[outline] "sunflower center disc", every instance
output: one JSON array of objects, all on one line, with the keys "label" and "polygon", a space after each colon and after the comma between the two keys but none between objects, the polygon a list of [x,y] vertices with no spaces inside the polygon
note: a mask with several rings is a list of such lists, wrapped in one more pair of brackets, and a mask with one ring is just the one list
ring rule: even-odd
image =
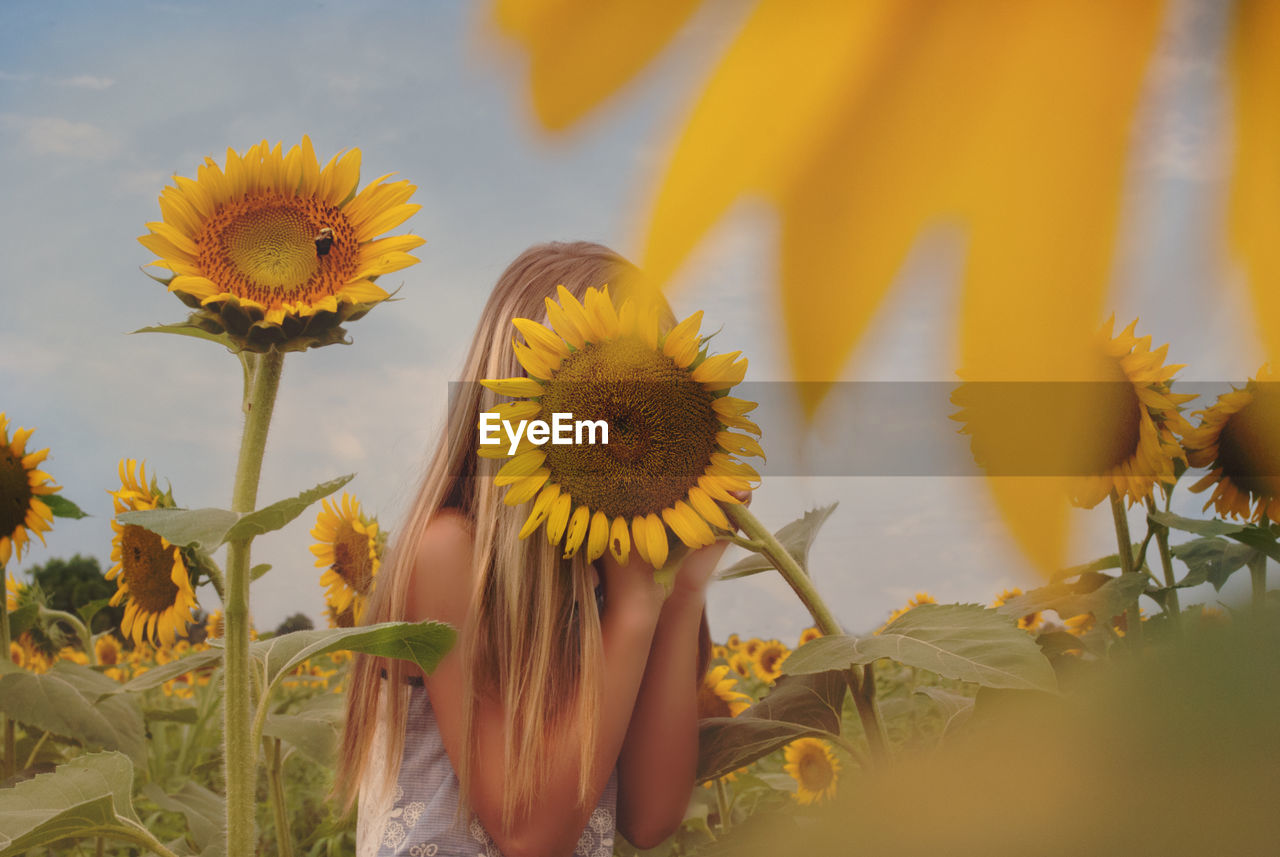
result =
[{"label": "sunflower center disc", "polygon": [[349,525],[344,525],[338,534],[333,546],[334,554],[333,570],[356,592],[361,595],[366,595],[369,591],[373,575],[372,561],[369,555],[369,539],[367,535],[358,532]]},{"label": "sunflower center disc", "polygon": [[8,446],[0,445],[0,537],[9,537],[25,522],[33,494],[28,479],[28,471],[24,468],[20,459],[14,455]]},{"label": "sunflower center disc", "polygon": [[172,580],[176,548],[163,546],[160,536],[137,525],[125,525],[121,536],[122,558],[122,573],[131,599],[136,602],[140,611],[146,614],[160,614],[176,605],[179,588]]},{"label": "sunflower center disc", "polygon": [[1275,425],[1280,425],[1280,385],[1258,384],[1250,403],[1229,418],[1221,430],[1218,462],[1226,476],[1238,487],[1256,496],[1271,497],[1280,496],[1280,449],[1274,442]]},{"label": "sunflower center disc", "polygon": [[806,752],[805,756],[801,759],[798,766],[802,782],[809,791],[816,792],[821,792],[829,786],[832,778],[832,772],[829,762],[821,755],[821,751],[815,752]]},{"label": "sunflower center disc", "polygon": [[195,241],[202,273],[226,292],[270,306],[285,301],[292,302],[334,294],[355,270],[358,255],[355,231],[340,210],[313,199],[271,192],[258,193],[222,206],[204,225]]},{"label": "sunflower center disc", "polygon": [[609,425],[608,444],[545,445],[547,464],[555,481],[578,502],[614,518],[657,513],[682,499],[705,471],[717,446],[715,436],[721,425],[711,405],[713,397],[667,356],[648,347],[642,340],[627,338],[589,345],[567,357],[553,379],[544,385],[541,419],[550,421],[553,413],[573,414],[573,420],[603,420]]}]

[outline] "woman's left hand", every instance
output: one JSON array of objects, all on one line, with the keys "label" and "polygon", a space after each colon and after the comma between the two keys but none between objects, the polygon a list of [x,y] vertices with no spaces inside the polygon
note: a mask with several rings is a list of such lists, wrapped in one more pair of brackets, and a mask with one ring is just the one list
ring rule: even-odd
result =
[{"label": "woman's left hand", "polygon": [[[671,595],[703,595],[722,556],[729,543],[728,539],[721,537],[710,545],[689,551],[682,560],[677,570]],[[751,491],[732,492],[744,505],[750,505]]]}]

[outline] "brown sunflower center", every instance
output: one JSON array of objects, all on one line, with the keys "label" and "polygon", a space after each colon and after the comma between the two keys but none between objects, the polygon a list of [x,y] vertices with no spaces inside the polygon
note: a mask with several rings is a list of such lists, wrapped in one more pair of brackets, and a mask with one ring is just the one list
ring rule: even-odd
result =
[{"label": "brown sunflower center", "polygon": [[732,711],[727,700],[723,698],[710,686],[705,681],[699,690],[697,698],[697,711],[699,719],[714,717],[732,717]]},{"label": "brown sunflower center", "polygon": [[164,547],[160,536],[137,525],[126,525],[121,535],[122,576],[127,587],[130,599],[137,604],[140,611],[147,614],[159,614],[175,606],[180,588],[171,579],[178,549],[172,546]]},{"label": "brown sunflower center", "polygon": [[195,238],[201,272],[225,292],[269,306],[312,300],[335,294],[355,273],[358,260],[358,243],[355,230],[341,210],[315,199],[265,190],[222,205],[205,223]]},{"label": "brown sunflower center", "polygon": [[762,670],[768,674],[772,674],[777,671],[779,661],[782,655],[781,650],[772,647],[760,650],[758,658],[758,662]]},{"label": "brown sunflower center", "polygon": [[800,776],[800,782],[808,791],[819,792],[824,790],[831,784],[834,774],[830,764],[825,755],[820,749],[806,749],[797,766]]},{"label": "brown sunflower center", "polygon": [[373,579],[373,560],[370,555],[370,543],[368,535],[358,532],[351,524],[344,522],[338,531],[333,546],[334,558],[333,569],[358,595],[367,595]]},{"label": "brown sunflower center", "polygon": [[15,456],[8,445],[0,445],[0,538],[11,536],[25,522],[33,496],[29,482],[28,471],[22,464],[21,459]]},{"label": "brown sunflower center", "polygon": [[576,500],[613,518],[656,513],[682,499],[707,468],[720,424],[711,404],[712,396],[669,358],[637,339],[627,338],[591,345],[568,356],[553,379],[545,385],[541,418],[550,422],[552,413],[573,414],[573,420],[605,421],[609,426],[608,443],[546,444],[547,462],[554,480]]},{"label": "brown sunflower center", "polygon": [[120,648],[118,643],[111,637],[104,637],[98,644],[96,652],[98,663],[105,666],[115,666],[119,664],[120,660]]},{"label": "brown sunflower center", "polygon": [[1262,383],[1254,386],[1252,400],[1239,411],[1228,418],[1220,433],[1218,464],[1227,478],[1240,489],[1248,491],[1255,497],[1280,497],[1280,446],[1275,441],[1276,426],[1280,424],[1280,384]]}]

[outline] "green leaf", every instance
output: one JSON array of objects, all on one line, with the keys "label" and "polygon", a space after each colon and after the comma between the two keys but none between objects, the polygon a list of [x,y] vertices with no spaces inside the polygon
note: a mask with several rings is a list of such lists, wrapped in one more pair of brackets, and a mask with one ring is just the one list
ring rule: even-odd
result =
[{"label": "green leaf", "polygon": [[220,646],[215,646],[208,649],[190,652],[182,657],[160,666],[153,667],[117,687],[118,692],[134,693],[156,687],[187,672],[221,663],[225,650]]},{"label": "green leaf", "polygon": [[47,673],[36,674],[25,671],[0,673],[0,711],[17,721],[79,742],[93,749],[121,750],[142,766],[146,761],[145,735],[141,713],[135,698],[112,693],[118,688],[107,688],[106,684],[117,685],[114,681],[86,667],[71,663],[61,663]]},{"label": "green leaf", "polygon": [[224,854],[226,849],[225,817],[226,809],[224,797],[188,779],[176,793],[169,795],[157,784],[151,781],[141,788],[141,793],[163,810],[181,814],[186,818],[190,837],[201,855]]},{"label": "green leaf", "polygon": [[1208,581],[1219,592],[1231,574],[1243,567],[1256,555],[1256,551],[1249,546],[1217,537],[1205,537],[1170,547],[1172,555],[1182,561],[1188,568],[1188,574],[1175,584],[1176,588],[1194,587]]},{"label": "green leaf", "polygon": [[943,730],[944,736],[953,729],[957,728],[965,722],[973,712],[974,706],[974,698],[938,687],[929,686],[916,688],[915,693],[926,696],[933,701],[942,715],[944,723]]},{"label": "green leaf", "polygon": [[1235,533],[1228,534],[1230,537],[1264,554],[1271,559],[1280,562],[1280,545],[1270,530],[1255,526],[1249,526]]},{"label": "green leaf", "polygon": [[340,729],[345,713],[345,702],[342,696],[325,692],[312,697],[305,701],[297,711],[287,714],[269,714],[264,723],[263,734],[281,739],[308,758],[325,768],[331,768],[335,760]]},{"label": "green leaf", "polygon": [[1169,512],[1160,511],[1148,512],[1149,519],[1168,528],[1188,532],[1202,536],[1214,536],[1231,535],[1244,529],[1248,525],[1240,524],[1234,524],[1217,520],[1202,520],[1189,518]]},{"label": "green leaf", "polygon": [[1030,635],[1017,627],[1015,619],[978,605],[944,605],[926,604],[911,609],[884,628],[878,636],[858,638],[842,635],[817,638],[794,652],[783,664],[785,674],[802,674],[849,667],[885,658],[951,678],[992,687],[1056,692],[1056,680],[1051,666]]},{"label": "green leaf", "polygon": [[110,604],[110,598],[104,598],[88,602],[76,608],[77,613],[87,628],[91,628],[91,624],[95,615]]},{"label": "green leaf", "polygon": [[203,329],[197,325],[188,321],[177,323],[151,326],[132,331],[133,334],[148,332],[182,335],[214,342],[224,346],[230,351],[235,352],[240,350],[226,333],[214,333]]},{"label": "green leaf", "polygon": [[356,476],[352,473],[320,484],[294,497],[283,500],[242,516],[225,534],[224,541],[230,542],[243,540],[283,528],[315,502],[331,494],[348,483]]},{"label": "green leaf", "polygon": [[22,633],[35,625],[38,619],[40,604],[32,602],[23,605],[9,613],[10,633],[11,639],[15,639]]},{"label": "green leaf", "polygon": [[385,657],[400,658],[413,661],[428,675],[454,644],[456,633],[452,627],[444,623],[426,621],[421,623],[391,622],[353,628],[323,629],[293,632],[251,643],[251,654],[264,665],[268,687],[308,658],[340,650],[354,651]]},{"label": "green leaf", "polygon": [[272,566],[269,564],[259,564],[254,566],[250,570],[250,581],[254,581],[261,577],[266,573],[271,570]]},{"label": "green leaf", "polygon": [[194,706],[186,706],[178,708],[143,708],[143,716],[147,721],[184,723],[189,724],[197,722],[198,718],[198,709]]},{"label": "green leaf", "polygon": [[116,516],[116,520],[123,524],[140,526],[157,534],[175,545],[203,550],[214,550],[226,540],[227,533],[241,518],[234,512],[213,507],[192,510],[178,509],[160,509],[125,512]]},{"label": "green leaf", "polygon": [[[1089,574],[1108,570],[1121,568],[1119,553],[1113,553],[1088,563],[1062,569],[1052,575],[1052,580],[1057,581],[1077,577],[1084,574]],[[1132,556],[1137,557],[1142,546],[1140,542],[1131,545]]]},{"label": "green leaf", "polygon": [[90,516],[76,505],[75,503],[59,494],[43,495],[39,498],[50,510],[55,517],[71,519],[82,519]]},{"label": "green leaf", "polygon": [[133,768],[128,758],[118,752],[83,755],[56,768],[54,772],[40,775],[0,791],[0,857],[18,857],[37,847],[67,838],[83,838],[93,836],[118,837],[139,841],[137,830],[142,827],[131,805]]},{"label": "green leaf", "polygon": [[[775,537],[807,573],[808,569],[808,553],[818,531],[838,505],[834,504],[805,512],[803,517],[787,524],[775,533]],[[774,569],[773,564],[766,558],[759,554],[753,553],[718,574],[717,579],[723,580],[747,576]]]},{"label": "green leaf", "polygon": [[1082,591],[1078,585],[1058,583],[1039,588],[1009,600],[997,608],[1001,614],[1015,618],[1046,610],[1054,610],[1063,619],[1091,612],[1100,623],[1107,623],[1135,603],[1146,588],[1148,579],[1146,575],[1130,574],[1108,579],[1106,583],[1090,591]]},{"label": "green leaf", "polygon": [[715,778],[743,767],[799,737],[814,736],[829,739],[838,738],[841,727],[841,711],[847,685],[841,672],[824,672],[811,675],[781,677],[770,694],[734,718],[708,718],[700,721],[698,775],[699,781]]}]

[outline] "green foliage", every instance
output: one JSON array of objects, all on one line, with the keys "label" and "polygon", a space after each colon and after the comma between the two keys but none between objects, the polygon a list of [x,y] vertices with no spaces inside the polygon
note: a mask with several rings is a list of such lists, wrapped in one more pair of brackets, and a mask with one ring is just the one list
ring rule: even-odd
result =
[{"label": "green foliage", "polygon": [[[1092,613],[1100,623],[1106,624],[1136,602],[1146,588],[1148,580],[1145,575],[1121,575],[1114,578],[1095,575],[1085,577],[1076,584],[1056,583],[1008,600],[997,609],[1002,615],[1016,619],[1022,616],[1053,609],[1060,617],[1065,618]],[[1106,581],[1097,586],[1099,579]]]},{"label": "green foliage", "polygon": [[[820,529],[838,505],[834,504],[805,512],[801,518],[786,524],[774,534],[781,545],[794,557],[801,567],[808,572],[808,555],[810,548]],[[716,578],[721,580],[743,577],[766,571],[772,571],[774,567],[768,559],[757,553],[753,553],[718,574]]]},{"label": "green foliage", "polygon": [[455,642],[455,630],[445,623],[426,621],[419,623],[391,622],[358,627],[304,631],[254,642],[251,646],[252,656],[261,663],[267,686],[272,686],[285,674],[307,659],[339,650],[355,651],[384,657],[401,658],[415,662],[425,673],[430,673]]},{"label": "green foliage", "polygon": [[55,517],[70,519],[81,519],[90,516],[75,503],[58,493],[42,495],[41,499],[50,510]]},{"label": "green foliage", "polygon": [[[34,566],[27,572],[43,597],[44,603],[49,608],[83,616],[87,611],[91,618],[88,626],[94,634],[118,628],[123,618],[124,606],[110,607],[107,603],[117,590],[115,582],[107,579],[97,559],[76,553],[71,559],[53,558],[40,565]],[[33,636],[47,653],[52,653],[54,648],[45,631]],[[75,635],[69,624],[61,623],[62,636],[75,640]]]}]

